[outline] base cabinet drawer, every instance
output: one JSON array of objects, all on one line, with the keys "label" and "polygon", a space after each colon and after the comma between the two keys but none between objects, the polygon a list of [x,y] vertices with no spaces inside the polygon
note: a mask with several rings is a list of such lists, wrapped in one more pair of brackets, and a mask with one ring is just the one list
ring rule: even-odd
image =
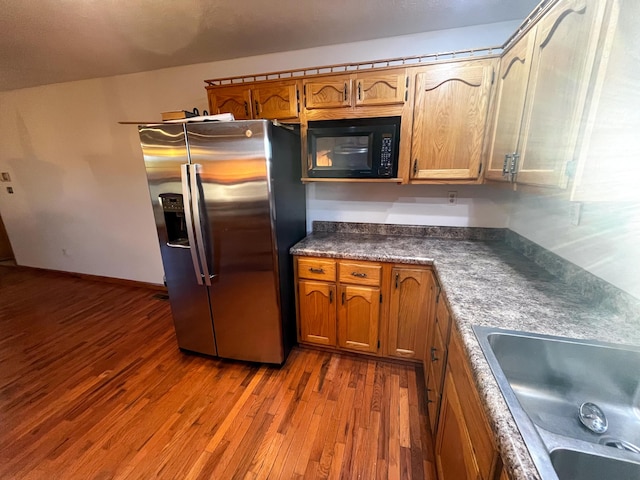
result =
[{"label": "base cabinet drawer", "polygon": [[297,270],[298,278],[301,278],[313,280],[320,280],[330,282],[336,282],[336,262],[330,259],[308,258],[299,258],[297,262]]}]

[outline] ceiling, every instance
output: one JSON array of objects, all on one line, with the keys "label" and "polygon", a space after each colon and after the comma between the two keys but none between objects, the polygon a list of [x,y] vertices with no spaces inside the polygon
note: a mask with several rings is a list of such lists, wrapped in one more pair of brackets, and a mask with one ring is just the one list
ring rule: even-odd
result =
[{"label": "ceiling", "polygon": [[537,0],[236,0],[0,0],[0,91],[45,84],[92,78],[297,49],[496,22],[522,19],[538,4]]}]

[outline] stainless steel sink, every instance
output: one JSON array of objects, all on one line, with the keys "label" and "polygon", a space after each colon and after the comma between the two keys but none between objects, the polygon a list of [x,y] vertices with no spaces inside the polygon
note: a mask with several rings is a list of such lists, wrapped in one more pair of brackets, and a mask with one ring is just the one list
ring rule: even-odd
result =
[{"label": "stainless steel sink", "polygon": [[615,479],[640,479],[640,463],[628,461],[623,461],[618,459],[585,453],[586,452],[564,449],[558,449],[551,452],[551,461],[559,479],[562,480],[592,480]]},{"label": "stainless steel sink", "polygon": [[[591,473],[606,471],[609,478],[640,478],[640,384],[640,348],[475,326],[474,330],[495,377],[543,479],[577,479],[604,478]],[[580,420],[580,406],[586,402],[596,404],[606,416],[608,427],[605,433],[599,434],[588,429]],[[616,475],[618,471],[635,472],[636,476],[629,477]],[[570,473],[574,467],[585,470],[578,474]]]}]

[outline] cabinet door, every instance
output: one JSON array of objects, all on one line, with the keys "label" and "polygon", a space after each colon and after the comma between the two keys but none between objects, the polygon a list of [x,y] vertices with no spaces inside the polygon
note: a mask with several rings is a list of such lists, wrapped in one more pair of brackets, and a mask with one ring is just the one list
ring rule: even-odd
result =
[{"label": "cabinet door", "polygon": [[356,106],[363,106],[397,104],[405,103],[408,86],[406,73],[403,71],[399,73],[379,73],[375,74],[359,73],[356,80]]},{"label": "cabinet door", "polygon": [[208,89],[209,106],[211,114],[232,113],[236,120],[252,119],[251,104],[251,93],[249,87],[245,86],[232,86],[228,87],[219,87]]},{"label": "cabinet door", "polygon": [[496,88],[495,117],[493,127],[487,167],[485,173],[485,178],[493,180],[511,181],[511,175],[509,171],[514,160],[513,155],[518,153],[518,140],[520,135],[525,103],[526,92],[529,74],[531,69],[531,59],[535,41],[536,27],[534,27],[512,47],[505,53],[501,60],[500,70],[497,77]]},{"label": "cabinet door", "polygon": [[437,471],[439,480],[478,480],[482,478],[476,462],[472,444],[466,426],[458,394],[451,373],[447,373],[440,410],[440,416],[436,440],[435,453]]},{"label": "cabinet door", "polygon": [[423,73],[417,74],[412,141],[412,162],[411,179],[478,179],[480,172],[484,138],[493,70],[493,61],[471,63],[464,62],[426,67]]},{"label": "cabinet door", "polygon": [[566,187],[568,179],[566,172],[567,163],[573,159],[599,36],[602,19],[607,2],[589,2],[585,0],[565,0],[560,2],[539,22],[528,89],[523,139],[520,155],[520,164],[517,168],[516,181],[520,183],[548,186]]},{"label": "cabinet door", "polygon": [[314,109],[331,108],[348,107],[352,106],[351,81],[350,75],[338,75],[340,76],[325,77],[316,79],[306,80],[303,83],[304,87],[305,105],[305,109]]},{"label": "cabinet door", "polygon": [[378,330],[380,311],[380,289],[371,287],[343,285],[339,287],[341,299],[338,311],[338,343],[341,348],[376,353],[378,349]]},{"label": "cabinet door", "polygon": [[429,315],[432,302],[433,276],[429,270],[412,268],[397,267],[392,270],[392,282],[390,304],[388,340],[388,354],[396,357],[420,359],[424,356],[428,325],[430,320]]},{"label": "cabinet door", "polygon": [[298,96],[297,87],[295,82],[283,82],[274,84],[258,85],[254,86],[252,90],[254,105],[254,114],[255,118],[271,119],[289,119],[298,117]]},{"label": "cabinet door", "polygon": [[336,288],[335,284],[321,282],[307,281],[299,281],[298,286],[299,311],[300,333],[300,340],[303,342],[332,346],[336,346],[336,309],[335,300]]}]

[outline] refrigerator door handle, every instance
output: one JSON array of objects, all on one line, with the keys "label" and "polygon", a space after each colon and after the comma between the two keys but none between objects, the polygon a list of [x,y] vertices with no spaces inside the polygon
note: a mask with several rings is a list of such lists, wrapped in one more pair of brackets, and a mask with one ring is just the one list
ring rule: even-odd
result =
[{"label": "refrigerator door handle", "polygon": [[204,275],[204,284],[211,287],[211,279],[214,275],[210,274],[207,258],[204,246],[204,241],[202,225],[200,192],[198,186],[197,180],[202,167],[200,164],[191,164],[191,175],[190,175],[193,206],[193,211],[195,227],[195,232],[197,240],[198,250],[201,261],[202,270]]},{"label": "refrigerator door handle", "polygon": [[186,227],[192,261],[197,282],[199,285],[203,285],[203,276],[199,264],[196,248],[192,218],[189,183],[188,179],[189,175],[189,164],[181,164],[181,177],[183,198],[183,202],[185,214]]}]

